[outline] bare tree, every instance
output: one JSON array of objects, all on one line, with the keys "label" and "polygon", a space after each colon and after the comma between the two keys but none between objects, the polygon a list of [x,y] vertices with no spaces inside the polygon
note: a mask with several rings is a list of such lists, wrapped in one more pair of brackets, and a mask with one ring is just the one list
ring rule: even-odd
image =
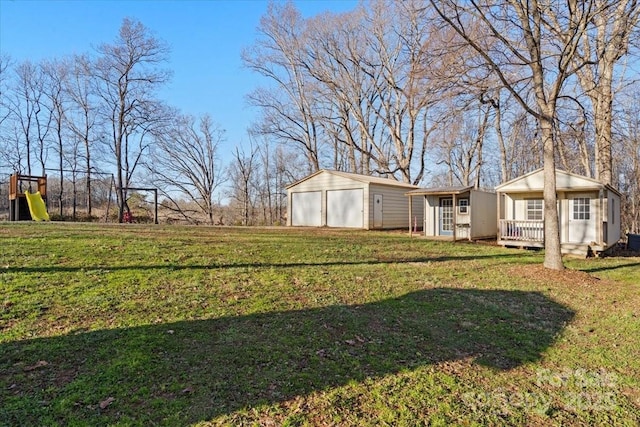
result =
[{"label": "bare tree", "polygon": [[12,120],[8,120],[12,117],[11,103],[9,98],[11,91],[8,82],[10,78],[9,74],[11,63],[11,58],[7,55],[0,53],[0,171],[5,168],[10,169],[16,165],[14,151],[11,142],[13,138],[9,138]]},{"label": "bare tree", "polygon": [[440,133],[440,140],[436,145],[440,152],[440,162],[448,167],[450,179],[450,185],[455,184],[480,188],[485,136],[487,131],[490,113],[490,108],[480,103],[475,103],[474,107],[478,110],[478,114],[471,114],[471,106],[460,111],[455,111],[452,107],[448,120]]},{"label": "bare tree", "polygon": [[158,104],[153,98],[153,91],[169,80],[169,72],[159,67],[167,60],[168,47],[158,39],[151,35],[148,29],[140,22],[124,19],[117,38],[113,44],[103,44],[98,49],[100,56],[96,63],[96,76],[98,80],[97,92],[102,101],[101,115],[109,130],[109,146],[112,152],[116,170],[116,192],[119,210],[118,221],[122,223],[127,197],[126,192],[134,172],[149,144],[150,132],[157,121]]},{"label": "bare tree", "polygon": [[615,145],[614,153],[617,176],[619,187],[623,195],[623,206],[621,206],[622,218],[622,230],[631,233],[640,233],[640,91],[636,89],[622,95],[621,110],[616,115],[614,136],[620,143]]},{"label": "bare tree", "polygon": [[[96,134],[97,122],[97,101],[95,97],[95,84],[93,74],[93,65],[90,59],[83,55],[78,55],[72,59],[68,76],[65,87],[69,102],[67,112],[67,123],[73,139],[81,143],[84,152],[74,151],[82,158],[86,179],[85,183],[87,211],[88,217],[92,215],[92,181],[91,177],[93,167],[92,158],[92,151],[94,143],[98,138]],[[75,165],[79,159],[74,156],[72,161]]]},{"label": "bare tree", "polygon": [[265,137],[263,143],[257,146],[259,159],[261,164],[260,173],[260,179],[256,180],[257,194],[260,201],[260,208],[262,212],[262,223],[265,225],[274,225],[276,215],[274,206],[279,199],[277,185],[278,169],[271,163],[276,163],[268,140]]},{"label": "bare tree", "polygon": [[45,61],[42,66],[43,73],[46,77],[47,85],[45,88],[45,94],[49,101],[51,122],[53,130],[55,142],[54,149],[57,153],[57,160],[59,179],[59,190],[58,194],[59,214],[62,218],[63,213],[64,175],[65,141],[64,131],[66,124],[66,105],[67,101],[65,87],[68,76],[69,64],[62,60],[54,60],[52,61]]},{"label": "bare tree", "polygon": [[[10,105],[9,108],[20,128],[24,145],[24,149],[26,164],[25,165],[27,174],[32,175],[31,155],[35,139],[33,125],[38,107],[34,97],[33,90],[35,77],[37,72],[37,67],[32,62],[26,61],[18,65],[16,69],[16,83],[14,87],[14,96],[9,100]],[[23,165],[17,165],[20,169]],[[15,144],[19,145],[18,139]]]},{"label": "bare tree", "polygon": [[433,79],[430,68],[423,65],[431,59],[431,11],[423,7],[420,1],[394,2],[379,0],[361,5],[352,12],[341,14],[326,14],[304,20],[292,4],[271,7],[261,22],[262,37],[251,50],[245,51],[245,63],[274,82],[280,92],[257,90],[250,96],[251,102],[263,109],[263,126],[258,129],[280,141],[294,141],[310,157],[311,171],[316,170],[325,159],[335,168],[368,174],[372,173],[415,183],[423,178],[429,137],[439,123],[436,105],[440,99],[440,83]]},{"label": "bare tree", "polygon": [[42,176],[46,175],[46,166],[48,159],[48,155],[49,141],[48,136],[51,131],[54,118],[53,107],[50,100],[47,95],[47,92],[51,86],[50,76],[45,73],[45,69],[44,62],[36,65],[36,72],[30,84],[30,91],[32,98],[33,105],[35,106],[34,115],[34,122],[36,133],[36,149],[37,159],[40,164]]},{"label": "bare tree", "polygon": [[[556,126],[558,137],[558,142],[557,146],[558,158],[562,166],[565,170],[585,175],[586,176],[592,176],[592,163],[594,148],[592,141],[593,134],[591,121],[587,110],[577,97],[566,97],[559,101]],[[580,88],[573,88],[577,94]]]},{"label": "bare tree", "polygon": [[[558,99],[562,96],[564,83],[583,65],[576,60],[581,38],[586,32],[594,14],[591,2],[580,2],[570,1],[564,4],[542,0],[470,1],[466,2],[448,1],[438,2],[430,0],[431,4],[446,24],[455,30],[465,42],[480,54],[486,63],[525,111],[538,120],[543,149],[545,253],[544,266],[551,269],[563,269],[556,201],[555,160],[557,137],[555,126]],[[479,23],[486,29],[490,42],[475,37],[465,30],[468,22]],[[528,98],[529,89],[533,96]]]},{"label": "bare tree", "polygon": [[10,108],[22,132],[22,136],[25,146],[27,174],[32,174],[32,155],[35,155],[40,167],[42,176],[46,174],[45,170],[48,156],[48,135],[51,129],[52,117],[52,108],[46,94],[49,85],[48,76],[44,71],[44,63],[34,63],[25,60],[16,67],[16,83],[14,87],[15,95],[12,100]]},{"label": "bare tree", "polygon": [[594,0],[589,3],[596,11],[590,24],[594,27],[579,34],[580,40],[577,76],[580,84],[591,102],[595,132],[595,178],[606,184],[613,184],[612,165],[612,117],[614,93],[613,87],[615,67],[629,51],[630,39],[635,31],[636,37],[640,31],[638,24],[640,17],[640,3],[636,0]]},{"label": "bare tree", "polygon": [[506,110],[510,117],[506,118],[507,114],[503,114],[506,129],[504,136],[507,168],[507,172],[510,179],[539,168],[543,167],[543,155],[542,142],[540,137],[538,124],[534,117],[519,109]]},{"label": "bare tree", "polygon": [[295,155],[286,151],[286,145],[275,145],[265,137],[261,138],[255,138],[257,151],[257,161],[253,180],[258,204],[262,216],[261,223],[268,225],[281,225],[286,222],[286,211],[287,195],[285,185],[296,180],[292,176],[303,176],[304,172],[296,174],[297,169]]},{"label": "bare tree", "polygon": [[255,128],[255,132],[270,135],[280,142],[289,144],[302,150],[308,161],[308,172],[314,172],[320,168],[319,151],[320,130],[313,103],[316,88],[306,76],[304,68],[301,64],[300,56],[304,48],[303,18],[291,2],[281,5],[270,3],[266,15],[261,18],[258,31],[263,35],[252,48],[243,51],[242,56],[244,65],[265,77],[274,85],[270,88],[257,89],[248,96],[250,103],[261,108],[263,112],[261,121]]},{"label": "bare tree", "polygon": [[384,1],[373,2],[369,16],[371,36],[368,41],[375,54],[374,62],[366,65],[368,69],[380,67],[382,75],[376,90],[380,101],[375,113],[384,125],[386,135],[394,148],[390,151],[390,164],[380,165],[382,173],[400,173],[402,181],[415,184],[420,181],[424,173],[424,161],[430,129],[429,119],[430,107],[440,100],[438,96],[438,87],[425,71],[424,63],[428,60],[429,36],[430,9],[424,8],[420,2],[412,1],[393,3],[394,8]]},{"label": "bare tree", "polygon": [[7,97],[8,95],[7,81],[9,80],[8,72],[11,64],[11,60],[9,56],[4,54],[0,53],[0,127],[11,114],[10,107]]},{"label": "bare tree", "polygon": [[250,225],[252,216],[254,185],[258,166],[258,151],[252,142],[248,155],[243,149],[236,147],[234,155],[234,162],[229,168],[229,174],[230,178],[233,183],[232,192],[232,197],[240,206],[241,223],[245,226]]},{"label": "bare tree", "polygon": [[370,174],[373,164],[382,169],[390,163],[384,148],[378,130],[382,127],[374,113],[377,97],[375,86],[381,75],[376,69],[366,70],[364,64],[372,61],[366,40],[366,9],[361,6],[354,11],[340,15],[324,14],[308,20],[306,54],[302,64],[319,86],[319,95],[315,102],[322,105],[320,123],[332,144],[333,152],[332,165],[334,169],[366,174]]},{"label": "bare tree", "polygon": [[504,104],[501,95],[503,91],[499,89],[496,92],[495,96],[489,98],[489,101],[494,111],[494,127],[497,143],[500,151],[501,181],[506,182],[511,179],[510,167],[507,165],[511,163],[508,159],[508,152],[503,130],[502,121]]},{"label": "bare tree", "polygon": [[151,152],[150,161],[145,166],[150,170],[154,185],[159,186],[163,194],[171,204],[171,209],[179,213],[185,218],[193,222],[198,222],[176,198],[181,197],[197,206],[200,214],[204,214],[208,224],[214,225],[215,192],[226,180],[224,176],[218,155],[219,146],[224,140],[225,131],[218,125],[214,123],[210,116],[205,115],[196,120],[193,116],[178,115],[171,125],[156,134],[156,144]]}]

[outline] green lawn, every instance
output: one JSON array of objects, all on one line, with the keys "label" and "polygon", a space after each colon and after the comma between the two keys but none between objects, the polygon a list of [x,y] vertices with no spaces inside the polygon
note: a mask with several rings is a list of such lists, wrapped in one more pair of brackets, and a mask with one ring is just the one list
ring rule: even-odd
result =
[{"label": "green lawn", "polygon": [[394,425],[637,425],[640,421],[640,258],[566,259],[567,272],[544,271],[540,252],[505,249],[486,244],[435,242],[398,233],[350,231],[119,225],[0,223],[0,425]]}]

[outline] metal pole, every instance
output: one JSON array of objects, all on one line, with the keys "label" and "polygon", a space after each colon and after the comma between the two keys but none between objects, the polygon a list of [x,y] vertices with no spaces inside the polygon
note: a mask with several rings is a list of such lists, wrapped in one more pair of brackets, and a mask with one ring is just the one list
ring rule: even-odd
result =
[{"label": "metal pole", "polygon": [[158,224],[158,192],[157,188],[155,189],[154,190],[155,209],[154,219],[155,224]]}]

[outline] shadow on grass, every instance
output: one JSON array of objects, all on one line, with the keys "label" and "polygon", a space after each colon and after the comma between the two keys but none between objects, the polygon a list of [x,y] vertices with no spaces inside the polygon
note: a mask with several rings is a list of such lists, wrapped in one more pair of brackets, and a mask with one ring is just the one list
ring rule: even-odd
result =
[{"label": "shadow on grass", "polygon": [[629,268],[636,267],[640,266],[640,262],[635,262],[637,263],[630,263],[624,264],[624,263],[616,265],[601,266],[590,268],[580,268],[579,270],[583,271],[587,273],[592,273],[602,271],[614,270],[622,268]]},{"label": "shadow on grass", "polygon": [[343,261],[291,262],[282,263],[278,262],[249,262],[198,264],[177,264],[171,263],[152,265],[142,265],[138,264],[124,265],[65,266],[60,265],[50,266],[9,266],[4,268],[0,267],[0,272],[15,273],[28,273],[73,272],[97,270],[119,271],[128,270],[194,270],[244,268],[286,268],[343,266],[356,265],[376,265],[422,263],[456,261],[462,261],[505,258],[509,261],[519,258],[526,258],[518,254],[501,254],[479,255],[473,255],[445,256],[432,256],[379,259],[356,261]]},{"label": "shadow on grass", "polygon": [[[574,315],[572,311],[537,292],[469,290],[437,288],[361,305],[333,306],[296,311],[276,312],[79,333],[70,335],[0,343],[0,424],[29,424],[34,425],[87,423],[91,425],[118,423],[186,425],[243,409],[281,401],[372,377],[379,377],[440,362],[467,359],[496,369],[505,370],[539,359]],[[102,410],[99,404],[109,398],[115,399]]]}]

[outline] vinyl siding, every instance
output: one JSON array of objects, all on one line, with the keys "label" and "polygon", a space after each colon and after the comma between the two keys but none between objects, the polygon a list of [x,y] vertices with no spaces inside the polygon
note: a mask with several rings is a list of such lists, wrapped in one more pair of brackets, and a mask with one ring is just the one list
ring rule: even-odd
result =
[{"label": "vinyl siding", "polygon": [[[409,197],[406,196],[407,189],[402,187],[398,188],[384,185],[371,184],[369,188],[369,198],[367,212],[370,224],[373,224],[373,212],[374,194],[381,194],[383,197],[383,229],[409,228]],[[412,208],[412,215],[417,218],[417,222],[418,226],[422,226],[423,220],[423,206],[422,199],[418,197],[413,197]],[[411,220],[413,226],[413,217]]]},{"label": "vinyl siding", "polygon": [[471,229],[471,239],[493,237],[497,236],[497,212],[496,208],[497,198],[496,194],[482,191],[478,191],[472,190],[470,197]]}]

